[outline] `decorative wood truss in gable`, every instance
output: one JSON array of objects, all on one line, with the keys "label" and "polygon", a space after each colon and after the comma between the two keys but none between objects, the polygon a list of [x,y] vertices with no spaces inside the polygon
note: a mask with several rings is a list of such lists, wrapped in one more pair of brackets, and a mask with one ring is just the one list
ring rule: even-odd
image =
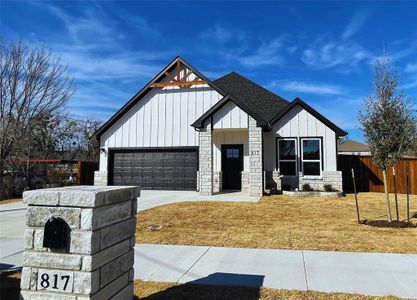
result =
[{"label": "decorative wood truss in gable", "polygon": [[[162,81],[151,84],[151,87],[156,88],[161,88],[171,86],[180,86],[178,87],[197,85],[205,84],[209,83],[205,80],[201,80],[193,71],[183,64],[178,60],[174,68],[173,73],[171,70],[171,73],[167,71],[163,73],[170,81]],[[195,74],[193,79],[189,81],[190,75]]]}]

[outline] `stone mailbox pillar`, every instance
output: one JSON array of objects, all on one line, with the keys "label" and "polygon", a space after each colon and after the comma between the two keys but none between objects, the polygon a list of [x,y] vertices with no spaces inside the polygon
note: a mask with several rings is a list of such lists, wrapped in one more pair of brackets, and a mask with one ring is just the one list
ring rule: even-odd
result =
[{"label": "stone mailbox pillar", "polygon": [[60,299],[71,300],[94,299],[133,299],[133,271],[137,198],[139,194],[139,189],[135,187],[87,186],[77,186],[30,191],[23,194],[23,201],[28,204],[26,222],[25,239],[25,251],[23,257],[23,266],[21,282],[21,299]]}]

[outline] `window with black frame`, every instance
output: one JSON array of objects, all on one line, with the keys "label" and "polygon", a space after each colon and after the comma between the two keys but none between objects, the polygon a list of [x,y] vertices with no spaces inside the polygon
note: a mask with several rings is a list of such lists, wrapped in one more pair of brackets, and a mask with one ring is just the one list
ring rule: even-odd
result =
[{"label": "window with black frame", "polygon": [[296,143],[296,139],[290,139],[284,138],[278,140],[278,163],[280,175],[284,175],[293,176],[297,175],[297,166]]},{"label": "window with black frame", "polygon": [[301,147],[302,171],[304,176],[321,176],[321,139],[317,138],[302,138],[301,141]]}]

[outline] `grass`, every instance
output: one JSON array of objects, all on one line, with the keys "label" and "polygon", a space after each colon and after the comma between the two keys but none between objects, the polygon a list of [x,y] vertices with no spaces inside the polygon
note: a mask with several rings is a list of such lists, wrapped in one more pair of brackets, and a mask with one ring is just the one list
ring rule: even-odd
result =
[{"label": "grass", "polygon": [[134,293],[137,299],[155,300],[170,299],[175,300],[184,299],[230,299],[253,300],[257,299],[270,300],[284,299],[295,300],[311,299],[320,300],[328,299],[339,300],[364,300],[383,299],[388,300],[401,299],[392,296],[386,297],[375,297],[343,293],[328,293],[309,291],[283,290],[264,288],[254,288],[236,287],[216,286],[185,284],[166,283],[160,282],[147,282],[139,280],[135,282],[135,288]]},{"label": "grass", "polygon": [[[196,285],[190,284],[181,284],[157,282],[148,282],[136,280],[134,284],[134,294],[136,300],[147,300],[170,299],[174,300],[185,299],[239,299],[243,300],[268,299],[285,299],[294,300],[313,299],[322,300],[326,299],[343,300],[371,300],[382,299],[389,300],[400,299],[395,297],[375,297],[341,293],[326,293],[310,291],[280,290],[264,288],[253,288],[235,287]],[[15,300],[19,299],[20,273],[8,273],[6,274],[0,274],[0,299],[6,299]]]},{"label": "grass", "polygon": [[[189,202],[173,204],[158,207],[138,213],[137,220],[136,241],[140,243],[214,246],[260,248],[299,249],[401,253],[417,253],[417,228],[393,228],[379,227],[386,219],[386,211],[384,194],[378,193],[361,193],[358,195],[361,214],[361,218],[368,219],[370,225],[357,224],[354,196],[349,194],[346,198],[317,197],[265,196],[259,203],[206,202]],[[417,196],[413,195],[409,198],[413,225],[417,225]],[[405,219],[405,195],[399,195],[401,219]],[[391,194],[392,213],[395,219],[394,201]]]},{"label": "grass", "polygon": [[20,202],[23,200],[20,198],[11,198],[13,199],[8,199],[0,200],[0,206],[1,204],[5,204],[12,203]]}]

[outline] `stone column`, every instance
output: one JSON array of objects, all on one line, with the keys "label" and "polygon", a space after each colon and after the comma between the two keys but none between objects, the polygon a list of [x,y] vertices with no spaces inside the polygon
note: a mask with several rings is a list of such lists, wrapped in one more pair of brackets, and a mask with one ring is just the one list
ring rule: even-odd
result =
[{"label": "stone column", "polygon": [[213,171],[213,193],[218,193],[222,191],[222,171]]},{"label": "stone column", "polygon": [[257,127],[255,119],[249,116],[249,149],[250,163],[249,188],[251,196],[263,196],[263,182],[262,149],[263,148],[262,141],[262,127]]},{"label": "stone column", "polygon": [[21,299],[60,299],[73,300],[96,299],[133,299],[133,271],[137,201],[139,194],[138,188],[132,187],[105,187],[83,186],[48,189],[25,192],[23,196],[24,202],[28,204],[26,221],[25,238],[25,248],[21,281]]},{"label": "stone column", "polygon": [[199,194],[205,196],[213,194],[213,156],[212,133],[211,122],[209,120],[205,122],[205,128],[202,128],[199,133],[199,183],[200,187],[199,190]]},{"label": "stone column", "polygon": [[106,171],[95,171],[94,174],[94,185],[97,186],[107,186],[108,182],[108,172]]}]

